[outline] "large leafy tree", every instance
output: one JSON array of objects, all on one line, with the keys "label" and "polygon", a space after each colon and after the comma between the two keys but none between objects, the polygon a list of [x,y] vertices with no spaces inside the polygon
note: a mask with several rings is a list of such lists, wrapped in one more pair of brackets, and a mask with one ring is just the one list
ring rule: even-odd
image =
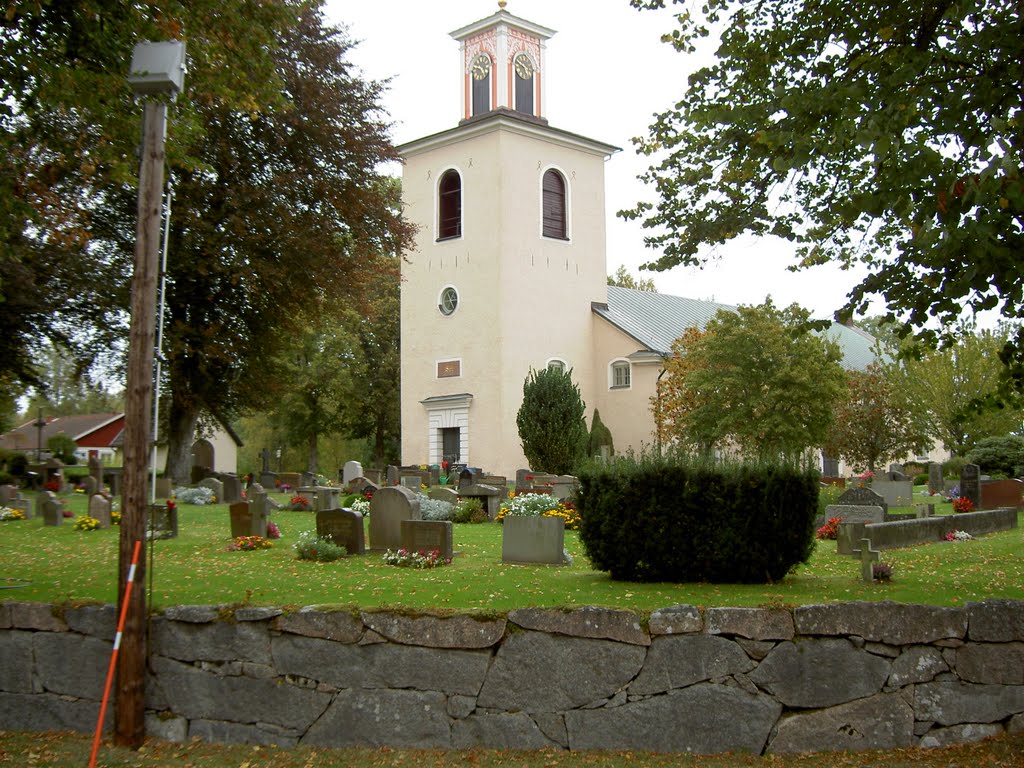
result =
[{"label": "large leafy tree", "polygon": [[914,402],[930,436],[942,442],[947,449],[960,456],[964,455],[982,439],[1020,432],[1024,421],[1024,414],[1016,400],[997,397],[1003,376],[998,354],[1006,345],[1009,329],[980,330],[970,324],[961,328],[958,342],[939,349],[924,351],[905,360],[903,389]]},{"label": "large leafy tree", "polygon": [[571,379],[572,369],[567,371],[550,367],[539,370],[530,370],[523,387],[523,400],[517,415],[517,426],[524,454],[532,470],[559,474],[571,473],[585,457],[589,435],[585,421],[585,406],[578,387]]},{"label": "large leafy tree", "polygon": [[795,305],[779,310],[770,300],[756,307],[742,306],[735,312],[722,310],[700,331],[690,331],[674,344],[674,356],[666,361],[661,393],[652,399],[661,438],[704,450],[713,446],[724,449],[735,448],[748,457],[760,459],[797,458],[807,450],[823,445],[832,417],[833,404],[841,394],[844,379],[839,346],[833,341],[808,330],[809,312]]},{"label": "large leafy tree", "polygon": [[[703,263],[708,247],[722,244],[745,232],[779,237],[797,244],[802,266],[865,261],[871,274],[851,292],[845,313],[863,310],[872,294],[883,295],[892,314],[934,341],[933,319],[950,328],[963,311],[999,308],[1007,319],[1024,317],[1024,278],[1018,264],[1024,244],[1024,96],[1024,40],[1021,7],[1015,0],[947,0],[898,3],[864,0],[843,4],[802,0],[708,0],[699,12],[687,2],[664,40],[691,55],[712,32],[721,34],[715,62],[691,75],[685,95],[658,117],[638,147],[655,162],[643,178],[657,189],[658,199],[623,213],[653,229],[646,242],[661,253],[648,267],[659,269]],[[1000,353],[1022,385],[1024,345],[1020,336]],[[630,0],[635,7],[662,8],[666,0]]]},{"label": "large leafy tree", "polygon": [[875,472],[878,467],[888,461],[899,459],[910,452],[925,448],[927,441],[919,408],[911,401],[902,385],[902,376],[896,365],[875,361],[865,370],[851,370],[846,372],[846,391],[836,402],[834,417],[825,445],[831,455],[841,458],[856,468]]},{"label": "large leafy tree", "polygon": [[140,114],[125,79],[134,43],[144,39],[179,39],[187,29],[190,60],[189,92],[174,105],[169,151],[182,162],[192,163],[184,138],[201,130],[194,108],[213,99],[252,111],[279,100],[279,83],[269,54],[282,27],[294,23],[296,7],[282,0],[159,0],[148,3],[126,3],[119,0],[67,0],[57,3],[13,0],[0,17],[0,374],[22,384],[40,385],[40,352],[46,339],[64,345],[88,363],[94,350],[109,348],[124,335],[131,250],[103,245],[113,229],[128,243],[134,236],[134,199]]}]

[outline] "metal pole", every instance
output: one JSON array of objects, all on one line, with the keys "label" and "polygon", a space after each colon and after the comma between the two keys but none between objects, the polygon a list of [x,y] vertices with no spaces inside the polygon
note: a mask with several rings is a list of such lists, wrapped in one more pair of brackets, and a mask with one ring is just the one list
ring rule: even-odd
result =
[{"label": "metal pole", "polygon": [[160,272],[158,308],[159,315],[156,327],[154,385],[152,428],[150,505],[156,504],[157,446],[159,431],[159,412],[163,355],[163,336],[166,301],[166,277],[172,202],[173,198],[173,182],[169,179],[167,187]]},{"label": "metal pole", "polygon": [[[131,313],[125,413],[124,449],[124,480],[119,555],[119,596],[125,596],[135,541],[142,541],[143,552],[137,562],[145,569],[145,528],[147,513],[147,461],[151,444],[151,411],[153,396],[153,368],[155,325],[155,306],[166,123],[166,104],[157,100],[146,100],[144,110],[143,153],[140,171],[137,236],[131,292]],[[146,617],[145,589],[131,593],[118,661],[116,712],[114,739],[116,744],[136,749],[142,745],[144,737],[144,698],[146,655],[145,638]],[[135,576],[141,582],[146,575],[136,571]]]}]

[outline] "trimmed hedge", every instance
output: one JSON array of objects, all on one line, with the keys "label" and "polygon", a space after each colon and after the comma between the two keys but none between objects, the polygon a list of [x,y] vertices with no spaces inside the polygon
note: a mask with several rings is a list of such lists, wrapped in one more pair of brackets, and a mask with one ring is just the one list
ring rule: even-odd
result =
[{"label": "trimmed hedge", "polygon": [[774,465],[687,464],[668,459],[646,458],[638,460],[619,460],[607,465],[591,464],[580,470],[578,507],[581,517],[580,537],[592,566],[618,580],[654,582],[766,583],[781,580],[797,565],[807,561],[814,547],[814,519],[817,512],[820,475],[814,470]]}]

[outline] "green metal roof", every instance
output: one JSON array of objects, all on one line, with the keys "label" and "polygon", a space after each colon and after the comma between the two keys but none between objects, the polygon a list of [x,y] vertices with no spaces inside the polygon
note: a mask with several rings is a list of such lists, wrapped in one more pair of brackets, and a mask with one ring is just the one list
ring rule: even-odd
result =
[{"label": "green metal roof", "polygon": [[[672,342],[681,336],[684,330],[691,327],[704,328],[719,310],[736,311],[736,306],[608,285],[608,304],[595,303],[591,306],[595,313],[637,341],[641,349],[653,351],[665,357],[671,355]],[[862,330],[833,322],[826,335],[838,342],[843,352],[843,366],[847,369],[864,370],[874,359],[873,348],[874,338]]]}]

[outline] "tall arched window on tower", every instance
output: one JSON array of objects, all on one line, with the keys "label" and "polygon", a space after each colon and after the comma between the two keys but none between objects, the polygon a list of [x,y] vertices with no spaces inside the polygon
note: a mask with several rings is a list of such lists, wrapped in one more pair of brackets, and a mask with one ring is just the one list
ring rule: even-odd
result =
[{"label": "tall arched window on tower", "polygon": [[526,53],[519,53],[514,59],[514,85],[515,111],[530,115],[534,115],[534,64]]},{"label": "tall arched window on tower", "polygon": [[437,236],[438,240],[457,238],[461,236],[462,211],[461,178],[457,170],[449,169],[442,174],[438,188],[438,223]]},{"label": "tall arched window on tower", "polygon": [[478,115],[491,111],[491,61],[488,55],[484,53],[480,53],[474,58],[470,68],[470,72],[472,84],[472,115]]},{"label": "tall arched window on tower", "polygon": [[543,236],[561,239],[567,239],[566,192],[566,183],[564,177],[557,171],[552,169],[545,172],[543,178],[542,205],[543,227]]}]

